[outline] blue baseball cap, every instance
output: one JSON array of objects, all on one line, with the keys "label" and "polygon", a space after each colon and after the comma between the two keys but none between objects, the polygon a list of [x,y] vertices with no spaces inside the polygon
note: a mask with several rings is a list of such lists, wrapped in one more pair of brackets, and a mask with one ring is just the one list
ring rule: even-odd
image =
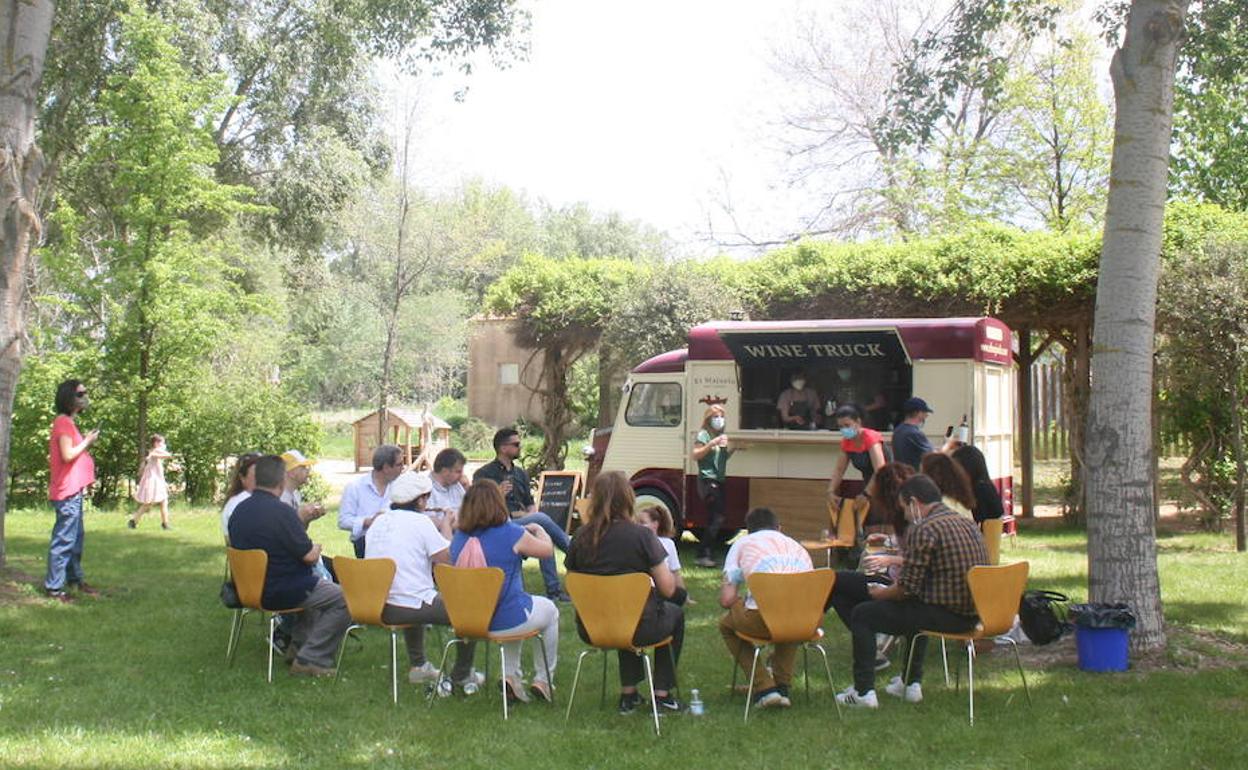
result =
[{"label": "blue baseball cap", "polygon": [[922,398],[916,397],[910,397],[903,403],[902,408],[903,413],[908,414],[919,412],[934,413],[934,411]]}]

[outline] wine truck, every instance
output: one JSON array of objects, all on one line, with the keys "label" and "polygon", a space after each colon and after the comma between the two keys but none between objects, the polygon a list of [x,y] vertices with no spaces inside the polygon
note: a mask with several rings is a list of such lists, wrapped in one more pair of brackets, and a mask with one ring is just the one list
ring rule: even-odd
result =
[{"label": "wine truck", "polygon": [[[828,528],[827,483],[840,449],[841,437],[831,416],[838,405],[853,403],[865,412],[864,426],[881,431],[891,444],[891,429],[902,421],[901,406],[911,395],[923,398],[934,411],[923,430],[938,448],[950,430],[964,422],[969,441],[982,450],[1007,512],[1012,510],[1013,428],[1015,420],[1013,344],[1010,329],[994,318],[891,319],[887,320],[715,321],[690,329],[687,347],[652,357],[630,370],[613,427],[596,429],[586,450],[590,477],[603,470],[621,471],[631,480],[640,507],[658,502],[669,509],[679,528],[699,534],[708,517],[696,490],[697,465],[690,454],[709,404],[723,404],[730,445],[738,448],[727,463],[725,538],[743,526],[745,513],[755,505],[775,509],[787,533],[795,537],[814,537]],[[820,399],[815,418],[802,431],[782,428],[777,401],[798,372]],[[863,490],[861,477],[850,464],[839,494],[852,496]]]}]

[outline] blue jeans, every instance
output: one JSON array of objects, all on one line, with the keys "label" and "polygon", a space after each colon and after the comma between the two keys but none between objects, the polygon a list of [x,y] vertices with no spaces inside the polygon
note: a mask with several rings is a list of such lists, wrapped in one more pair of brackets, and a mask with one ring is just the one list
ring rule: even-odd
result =
[{"label": "blue jeans", "polygon": [[65,500],[51,501],[56,517],[50,540],[45,588],[49,591],[62,591],[67,584],[84,582],[81,564],[84,536],[83,513],[83,496],[81,492]]},{"label": "blue jeans", "polygon": [[[512,520],[517,524],[524,526],[531,523],[536,523],[549,535],[554,545],[560,550],[566,552],[570,542],[569,538],[565,531],[546,514],[539,511]],[[540,569],[548,596],[560,592],[560,585],[555,557],[540,560]]]}]

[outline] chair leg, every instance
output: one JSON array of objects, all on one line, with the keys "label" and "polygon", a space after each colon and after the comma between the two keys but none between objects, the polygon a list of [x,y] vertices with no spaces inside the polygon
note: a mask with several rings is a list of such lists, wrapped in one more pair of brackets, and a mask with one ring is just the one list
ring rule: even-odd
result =
[{"label": "chair leg", "polygon": [[[673,691],[679,699],[684,698],[680,688],[675,659],[673,645],[669,644],[665,646],[668,654],[673,674]],[[656,647],[655,655],[657,656],[658,652]]]},{"label": "chair leg", "polygon": [[759,656],[762,649],[761,647],[755,646],[749,679],[747,683],[747,696],[745,700],[744,721],[748,723],[748,719],[753,693],[753,680],[755,676]]},{"label": "chair leg", "polygon": [[442,680],[450,678],[445,674],[445,668],[446,662],[451,646],[461,642],[458,637],[454,637],[445,644],[439,667],[439,676],[435,681],[434,686],[428,696],[428,701],[431,707],[433,701],[438,695],[441,688]]},{"label": "chair leg", "polygon": [[949,683],[949,676],[947,652],[945,641],[942,637],[941,642],[941,649],[942,661],[944,672],[945,686],[947,687]]},{"label": "chair leg", "polygon": [[922,632],[918,632],[910,637],[908,647],[907,663],[903,675],[903,684],[909,684],[910,682],[913,660],[915,651],[916,642],[919,638],[928,635]]},{"label": "chair leg", "polygon": [[802,649],[803,665],[803,672],[805,689],[806,701],[809,705],[810,699],[810,678],[809,671],[808,650],[806,645],[803,645]]},{"label": "chair leg", "polygon": [[541,650],[547,685],[549,686],[551,695],[551,703],[554,704],[554,685],[549,666],[549,661],[545,649],[543,634],[537,634],[537,639]]},{"label": "chair leg", "polygon": [[397,706],[398,696],[397,663],[397,631],[391,629],[390,635],[391,639],[391,663],[392,685],[392,703]]},{"label": "chair leg", "polygon": [[[825,670],[831,691],[835,694],[835,688],[831,674],[827,651],[818,643],[807,643],[806,647],[812,647],[820,653],[823,659]],[[843,718],[840,703],[833,698],[838,714],[838,718]]]},{"label": "chair leg", "polygon": [[509,713],[507,693],[508,693],[505,663],[506,662],[504,645],[499,643],[498,647],[500,652],[500,674],[501,690],[503,705],[503,712],[505,721],[509,719]]},{"label": "chair leg", "polygon": [[227,642],[227,665],[232,666],[237,648],[244,617],[247,611],[245,608],[239,608],[234,611],[229,638]]},{"label": "chair leg", "polygon": [[266,681],[272,683],[273,642],[277,618],[277,614],[270,614],[269,617],[267,643],[268,641],[268,659]]},{"label": "chair leg", "polygon": [[655,693],[655,686],[649,657],[642,651],[641,656],[645,670],[648,684],[652,710],[653,719],[656,732],[656,737],[661,735],[657,705],[657,699]]},{"label": "chair leg", "polygon": [[970,725],[973,726],[974,722],[974,701],[973,682],[974,674],[973,670],[974,658],[974,642],[968,640],[967,645],[968,677],[968,689],[969,707]]},{"label": "chair leg", "polygon": [[[565,725],[569,719],[579,682],[579,676],[581,671],[581,667],[585,656],[597,651],[595,647],[581,652],[578,656],[572,689],[569,696],[569,700],[565,716]],[[605,663],[604,665],[604,692],[605,690]]]},{"label": "chair leg", "polygon": [[600,701],[600,707],[605,706],[606,702],[607,676],[607,655],[604,650],[602,660],[602,683]]},{"label": "chair leg", "polygon": [[1032,704],[1024,671],[1022,667],[1017,643],[1012,639],[1007,636],[1006,638],[1012,646],[1016,661],[1016,665],[1023,685],[1026,698],[1029,706]]},{"label": "chair leg", "polygon": [[335,674],[334,676],[335,682],[338,680],[342,662],[344,655],[348,634],[354,629],[362,627],[357,624],[351,624],[344,633],[337,652],[335,663]]}]

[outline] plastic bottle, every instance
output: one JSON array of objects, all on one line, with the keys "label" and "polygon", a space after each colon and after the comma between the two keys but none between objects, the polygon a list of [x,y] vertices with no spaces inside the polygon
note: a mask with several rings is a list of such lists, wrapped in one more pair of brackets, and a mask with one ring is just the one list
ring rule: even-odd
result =
[{"label": "plastic bottle", "polygon": [[700,697],[699,690],[697,689],[692,689],[689,704],[689,713],[694,716],[702,716],[704,713],[704,704]]}]

